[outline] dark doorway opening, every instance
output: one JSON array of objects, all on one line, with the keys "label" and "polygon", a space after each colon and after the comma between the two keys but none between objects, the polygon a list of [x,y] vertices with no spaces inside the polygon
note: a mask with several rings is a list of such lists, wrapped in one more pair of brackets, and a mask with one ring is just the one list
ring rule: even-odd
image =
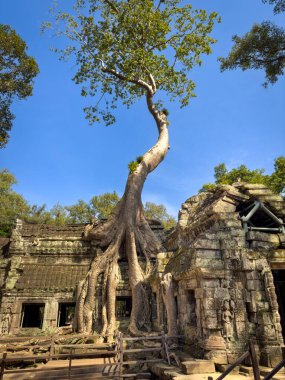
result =
[{"label": "dark doorway opening", "polygon": [[285,340],[285,269],[281,270],[273,270],[272,272],[274,280],[275,287],[279,308],[279,312],[281,319],[282,333]]},{"label": "dark doorway opening", "polygon": [[43,321],[44,309],[45,305],[43,304],[31,303],[33,304],[23,304],[22,306],[22,310],[21,327],[24,328],[42,328]]},{"label": "dark doorway opening", "polygon": [[75,303],[59,303],[58,316],[58,327],[67,326],[71,324],[72,324],[74,318],[75,308]]},{"label": "dark doorway opening", "polygon": [[188,301],[188,321],[189,325],[194,326],[198,325],[197,324],[196,308],[196,304],[195,291],[193,290],[189,290],[187,291]]},{"label": "dark doorway opening", "polygon": [[118,320],[126,318],[129,318],[131,314],[132,304],[132,298],[130,297],[122,297],[118,296],[117,298],[116,296],[116,317]]}]

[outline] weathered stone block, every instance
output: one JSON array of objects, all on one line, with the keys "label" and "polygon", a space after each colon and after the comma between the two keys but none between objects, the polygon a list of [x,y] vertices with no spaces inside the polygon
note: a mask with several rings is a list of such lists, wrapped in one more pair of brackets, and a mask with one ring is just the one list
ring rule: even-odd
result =
[{"label": "weathered stone block", "polygon": [[214,298],[218,298],[223,300],[227,299],[231,299],[230,298],[229,292],[227,288],[216,288],[214,291]]},{"label": "weathered stone block", "polygon": [[273,243],[274,242],[258,241],[252,241],[250,244],[250,248],[255,249],[261,249],[268,250],[272,249],[277,248],[279,244]]},{"label": "weathered stone block", "polygon": [[205,316],[204,320],[202,322],[202,327],[208,329],[218,329],[220,327],[218,322],[217,317],[215,317]]},{"label": "weathered stone block", "polygon": [[282,352],[280,347],[278,346],[267,346],[266,348],[261,351],[260,360],[260,364],[265,366],[268,367],[275,367],[282,359]]},{"label": "weathered stone block", "polygon": [[203,301],[202,300],[204,310],[215,310],[215,307],[216,303],[214,298],[204,298]]},{"label": "weathered stone block", "polygon": [[214,298],[215,296],[216,289],[214,288],[203,288],[203,297],[208,298]]},{"label": "weathered stone block", "polygon": [[218,279],[203,279],[202,282],[203,287],[214,288],[216,288],[220,286],[220,283]]},{"label": "weathered stone block", "polygon": [[209,373],[214,373],[215,371],[214,361],[206,360],[194,359],[194,360],[182,362],[182,370],[184,374],[190,374]]},{"label": "weathered stone block", "polygon": [[204,289],[200,288],[196,288],[195,291],[195,297],[196,299],[203,298],[204,294],[203,293]]},{"label": "weathered stone block", "polygon": [[264,284],[259,280],[247,280],[246,286],[248,290],[259,291],[264,290]]}]

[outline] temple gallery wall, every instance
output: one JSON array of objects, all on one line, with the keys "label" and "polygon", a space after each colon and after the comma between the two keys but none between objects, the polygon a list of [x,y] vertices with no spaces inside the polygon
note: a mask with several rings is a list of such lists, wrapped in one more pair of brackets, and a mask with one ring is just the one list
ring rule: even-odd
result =
[{"label": "temple gallery wall", "polygon": [[[274,194],[263,185],[238,183],[232,186],[220,186],[213,192],[206,192],[190,198],[182,205],[177,226],[172,232],[166,233],[159,222],[150,221],[151,228],[166,248],[154,258],[154,270],[150,279],[152,294],[150,300],[152,313],[150,331],[175,331],[185,336],[194,357],[207,358],[219,364],[232,363],[245,349],[250,337],[255,337],[258,343],[260,363],[271,367],[280,360],[285,330],[285,235],[284,231],[285,203],[282,197]],[[92,258],[101,252],[95,242],[84,240],[85,225],[72,225],[62,226],[26,224],[18,219],[10,239],[0,239],[0,283],[1,289],[0,328],[1,334],[18,334],[27,331],[49,332],[66,328],[72,323],[75,303],[75,292],[78,282],[84,278]],[[127,262],[122,248],[119,261],[119,283],[117,288],[116,313],[119,328],[128,320],[132,306],[131,292],[129,287]],[[96,293],[96,304],[93,327],[99,331],[101,320],[101,285],[99,281]],[[163,302],[165,293],[171,289],[173,300],[171,308]],[[143,254],[139,261],[144,265]]]}]

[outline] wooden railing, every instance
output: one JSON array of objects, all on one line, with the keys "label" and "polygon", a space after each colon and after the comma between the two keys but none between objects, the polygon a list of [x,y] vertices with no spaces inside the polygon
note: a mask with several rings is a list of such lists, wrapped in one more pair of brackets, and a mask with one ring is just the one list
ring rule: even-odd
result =
[{"label": "wooden railing", "polygon": [[[249,342],[249,347],[247,351],[242,355],[223,372],[216,380],[221,380],[225,378],[234,368],[242,363],[246,358],[250,357],[253,370],[254,380],[260,380],[260,374],[256,352],[254,347],[254,343],[252,339]],[[263,379],[264,380],[268,380],[272,379],[274,375],[280,371],[284,366],[285,368],[285,348],[282,348],[283,356],[283,360],[277,365],[273,368],[271,372],[266,375]],[[208,376],[208,380],[213,380],[212,376]]]},{"label": "wooden railing", "polygon": [[[246,358],[251,357],[252,367],[253,368],[254,380],[260,380],[260,374],[259,370],[257,357],[253,342],[251,339],[249,342],[249,349],[240,357],[225,370],[216,380],[221,380],[225,378],[235,367],[243,362]],[[211,380],[211,377],[208,377],[208,380]]]},{"label": "wooden railing", "polygon": [[[117,354],[116,344],[115,342],[114,349],[109,349],[105,352],[99,351],[84,353],[75,352],[75,350],[82,349],[98,349],[98,343],[86,343],[87,340],[97,339],[101,338],[105,339],[109,336],[91,335],[80,334],[82,335],[54,335],[50,337],[38,336],[20,338],[21,342],[22,339],[29,340],[33,340],[37,342],[37,344],[26,344],[18,346],[18,348],[27,349],[28,353],[25,355],[19,355],[9,352],[15,348],[15,346],[7,344],[6,346],[6,350],[2,355],[2,359],[0,359],[0,380],[4,378],[4,373],[11,374],[30,372],[28,373],[42,372],[45,368],[32,368],[6,370],[6,366],[21,362],[26,363],[31,361],[44,363],[54,359],[67,359],[68,366],[67,367],[67,375],[69,379],[71,375],[72,365],[72,359],[88,358],[95,359],[103,356],[108,357],[115,357]],[[69,339],[82,339],[82,342],[73,344],[65,343],[57,343],[61,340],[67,340]],[[46,352],[42,354],[30,354],[30,352],[42,348],[46,348]],[[62,371],[62,368],[46,368],[47,371]],[[70,352],[66,353],[55,353],[55,350],[61,350],[62,348]],[[99,364],[91,364],[95,367],[104,367],[103,363]],[[116,336],[112,336],[114,337],[116,343]],[[9,343],[12,343],[16,338]],[[44,344],[40,344],[41,341]]]},{"label": "wooden railing", "polygon": [[[177,339],[180,337],[170,337],[164,334],[155,336],[151,335],[142,337],[130,337],[124,336],[121,332],[113,336],[114,341],[113,345],[107,351],[98,353],[98,350],[94,352],[82,353],[74,352],[79,349],[98,349],[98,343],[85,343],[88,339],[101,338],[106,338],[109,336],[87,335],[53,336],[49,338],[43,337],[27,337],[27,339],[36,339],[37,345],[21,345],[21,348],[30,350],[39,349],[46,346],[47,352],[43,354],[33,355],[28,352],[27,355],[18,356],[9,352],[13,346],[6,345],[6,350],[3,354],[0,360],[0,380],[3,380],[4,374],[8,374],[41,372],[45,369],[49,371],[62,371],[62,368],[35,368],[17,369],[7,370],[5,366],[20,362],[47,362],[54,359],[67,359],[67,378],[71,378],[72,368],[72,363],[73,359],[86,358],[114,357],[114,363],[97,363],[91,364],[94,369],[97,367],[115,366],[115,368],[110,376],[104,374],[104,379],[113,378],[121,379],[129,377],[135,378],[137,374],[133,373],[124,374],[124,367],[148,363],[162,362],[165,361],[170,365],[170,356],[168,342],[170,340]],[[125,360],[124,356],[127,355],[142,353],[150,353],[152,352],[158,352],[160,357],[155,359],[131,360]],[[155,347],[129,348],[127,344],[141,341],[156,341],[160,342],[160,347]],[[58,344],[56,340],[69,338],[83,338],[83,342],[78,344]],[[56,348],[58,349],[63,348],[70,351],[67,353],[55,353]],[[147,376],[149,373],[140,373],[140,376],[143,375]],[[46,345],[39,345],[40,340]]]}]

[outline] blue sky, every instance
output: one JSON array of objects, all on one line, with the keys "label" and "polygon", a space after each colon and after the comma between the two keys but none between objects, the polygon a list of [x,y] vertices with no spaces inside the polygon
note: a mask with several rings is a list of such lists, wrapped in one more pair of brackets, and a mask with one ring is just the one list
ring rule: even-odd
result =
[{"label": "blue sky", "polygon": [[[59,42],[47,35],[40,36],[40,24],[47,19],[51,0],[0,0],[0,23],[11,25],[27,43],[30,55],[34,56],[40,66],[40,75],[35,79],[34,94],[28,100],[13,103],[13,111],[16,116],[11,134],[11,138],[6,148],[0,151],[0,168],[6,168],[16,176],[18,183],[15,189],[32,203],[41,204],[46,203],[49,208],[58,203],[69,206],[79,199],[89,200],[93,195],[115,190],[122,195],[128,172],[128,162],[145,152],[156,140],[156,129],[146,110],[144,102],[140,102],[127,111],[124,107],[120,107],[116,125],[109,127],[89,126],[83,115],[84,102],[80,95],[80,88],[71,81],[75,68],[72,63],[60,62],[49,47]],[[263,89],[264,74],[258,71],[243,72],[239,70],[220,73],[217,57],[226,55],[232,45],[230,37],[234,34],[241,35],[248,31],[253,23],[269,19],[280,25],[284,25],[285,15],[273,16],[272,7],[259,0],[193,0],[192,4],[197,7],[218,11],[223,22],[215,27],[213,35],[218,41],[211,56],[204,58],[202,67],[193,71],[191,77],[196,83],[196,97],[191,101],[189,106],[181,110],[178,104],[172,103],[168,106],[170,113],[170,151],[163,163],[148,177],[143,193],[143,200],[164,203],[170,212],[176,216],[181,204],[190,196],[195,194],[204,183],[213,181],[213,167],[223,161],[229,169],[245,163],[250,169],[265,168],[268,174],[273,170],[274,157],[284,155],[285,131],[285,103],[284,90],[285,78],[281,78],[276,85]],[[61,0],[62,7],[70,5],[71,0]]]}]

